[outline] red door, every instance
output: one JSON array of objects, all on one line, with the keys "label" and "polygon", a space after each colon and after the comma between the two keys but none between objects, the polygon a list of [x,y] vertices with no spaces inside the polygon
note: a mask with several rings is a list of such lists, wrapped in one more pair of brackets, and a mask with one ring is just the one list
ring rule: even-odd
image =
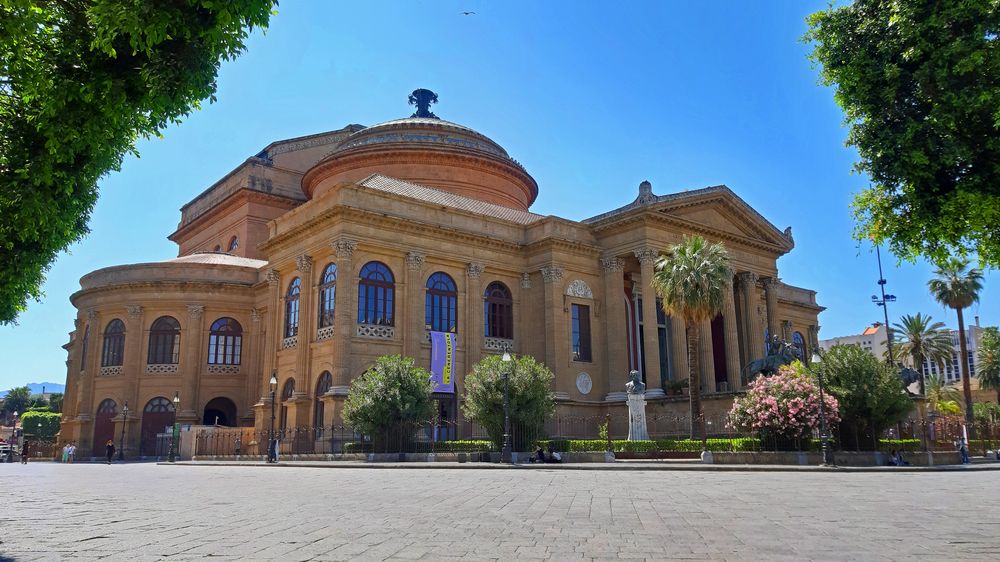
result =
[{"label": "red door", "polygon": [[107,440],[113,440],[114,436],[114,418],[117,414],[117,406],[114,400],[106,399],[101,402],[95,417],[93,443],[93,456],[98,457],[103,457],[107,453],[105,448]]}]

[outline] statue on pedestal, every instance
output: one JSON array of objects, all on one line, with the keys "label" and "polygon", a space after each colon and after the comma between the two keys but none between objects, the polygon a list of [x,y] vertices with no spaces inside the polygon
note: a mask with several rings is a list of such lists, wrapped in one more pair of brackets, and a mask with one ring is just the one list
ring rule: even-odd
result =
[{"label": "statue on pedestal", "polygon": [[628,441],[649,440],[649,436],[647,431],[645,411],[645,390],[646,386],[641,380],[638,371],[632,370],[629,374],[629,381],[625,384],[627,395],[627,401],[629,412],[629,426]]}]

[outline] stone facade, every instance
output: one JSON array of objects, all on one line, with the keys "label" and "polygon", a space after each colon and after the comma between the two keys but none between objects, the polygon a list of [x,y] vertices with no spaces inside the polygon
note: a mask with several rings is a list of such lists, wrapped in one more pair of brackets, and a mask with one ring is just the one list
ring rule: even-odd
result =
[{"label": "stone facade", "polygon": [[[497,144],[469,128],[438,119],[410,118],[273,143],[182,208],[182,222],[171,237],[180,247],[178,259],[106,268],[86,275],[71,300],[79,312],[70,338],[63,439],[80,441],[82,451],[123,429],[122,405],[128,402],[127,452],[149,454],[148,436],[171,421],[158,406],[179,397],[178,421],[267,426],[271,405],[268,379],[275,372],[284,425],[300,427],[337,424],[347,386],[382,354],[405,354],[429,366],[431,320],[424,312],[430,278],[450,280],[454,290],[447,293],[457,313],[436,330],[456,332],[457,397],[442,401],[457,417],[465,373],[484,356],[507,349],[542,360],[556,374],[554,389],[560,413],[596,415],[624,404],[623,386],[630,368],[642,371],[653,412],[687,408],[680,398],[664,396],[668,381],[688,377],[683,323],[660,312],[648,286],[658,256],[689,233],[725,243],[736,272],[721,315],[703,326],[700,379],[708,409],[723,411],[743,384],[739,368],[764,353],[765,333],[799,337],[804,353],[816,345],[818,307],[814,292],[781,283],[775,261],[794,247],[789,228],[782,233],[724,185],[660,196],[644,181],[633,203],[579,222],[529,212],[539,189],[530,175]],[[504,294],[512,319],[495,324],[486,319],[489,294]],[[377,294],[360,278],[377,270],[382,276]],[[640,328],[657,318],[657,330]]]}]

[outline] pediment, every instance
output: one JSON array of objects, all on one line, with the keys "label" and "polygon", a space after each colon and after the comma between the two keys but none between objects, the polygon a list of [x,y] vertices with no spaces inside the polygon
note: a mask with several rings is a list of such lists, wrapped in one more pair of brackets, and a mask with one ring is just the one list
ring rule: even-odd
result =
[{"label": "pediment", "polygon": [[650,210],[669,217],[673,220],[691,225],[701,231],[714,232],[723,237],[731,237],[743,240],[777,247],[787,252],[791,250],[794,245],[789,231],[782,232],[726,187],[721,186],[708,192],[704,191],[685,198],[683,193],[678,197],[657,202],[650,206]]}]

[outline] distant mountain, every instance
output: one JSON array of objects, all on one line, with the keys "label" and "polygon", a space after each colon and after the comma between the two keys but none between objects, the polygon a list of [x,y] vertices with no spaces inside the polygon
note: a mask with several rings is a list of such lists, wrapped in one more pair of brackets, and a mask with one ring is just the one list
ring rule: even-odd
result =
[{"label": "distant mountain", "polygon": [[[45,382],[39,383],[31,383],[27,384],[32,394],[39,394],[43,392],[43,388],[45,393],[64,393],[64,384]],[[0,398],[5,397],[9,389],[0,391]]]}]

